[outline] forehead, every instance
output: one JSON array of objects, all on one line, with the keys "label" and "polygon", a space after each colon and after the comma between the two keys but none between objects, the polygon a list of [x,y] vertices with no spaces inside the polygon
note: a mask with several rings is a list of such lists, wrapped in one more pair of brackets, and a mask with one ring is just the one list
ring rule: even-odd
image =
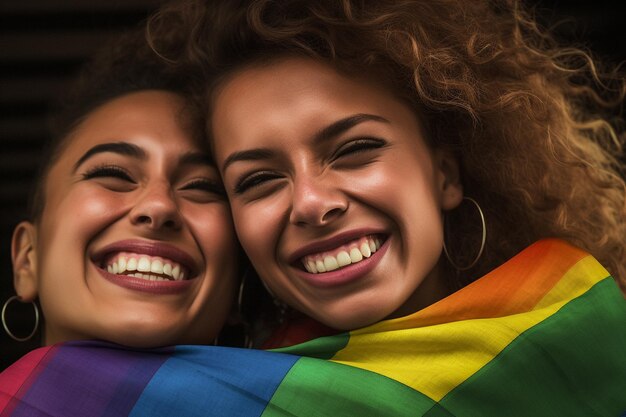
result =
[{"label": "forehead", "polygon": [[148,90],[126,94],[109,101],[90,112],[73,131],[69,134],[59,152],[59,159],[66,155],[70,155],[82,152],[100,143],[123,141],[132,142],[138,145],[147,144],[171,147],[199,148],[203,145],[192,128],[192,122],[190,118],[186,117],[184,111],[186,104],[182,97],[172,92],[153,90]]},{"label": "forehead", "polygon": [[317,90],[321,95],[328,90],[334,91],[336,98],[345,97],[342,93],[349,91],[355,92],[357,90],[375,92],[391,96],[390,92],[382,84],[364,74],[345,75],[324,61],[300,57],[280,57],[270,61],[250,64],[233,73],[223,81],[214,94],[214,105],[218,104],[224,97],[238,96],[242,98],[261,96],[268,92],[275,101],[293,100],[299,93]]},{"label": "forehead", "polygon": [[220,148],[231,148],[242,140],[257,142],[275,136],[287,136],[293,139],[305,135],[310,136],[325,125],[355,114],[370,114],[379,116],[402,125],[408,124],[415,129],[419,124],[416,115],[408,105],[394,94],[391,88],[363,75],[351,76],[344,75],[326,63],[307,58],[291,58],[279,59],[271,63],[244,68],[224,82],[214,96],[212,117],[210,121],[216,150],[219,154]]}]

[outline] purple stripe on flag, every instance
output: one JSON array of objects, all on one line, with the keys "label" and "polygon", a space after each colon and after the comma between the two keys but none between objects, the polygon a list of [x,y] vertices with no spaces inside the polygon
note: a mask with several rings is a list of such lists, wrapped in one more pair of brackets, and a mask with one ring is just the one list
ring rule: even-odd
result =
[{"label": "purple stripe on flag", "polygon": [[87,342],[71,342],[59,346],[55,356],[47,365],[14,410],[13,416],[28,415],[55,415],[67,417],[93,415],[111,416],[128,415],[141,393],[159,367],[172,353],[172,349],[141,351],[128,351],[113,344],[85,341]]}]

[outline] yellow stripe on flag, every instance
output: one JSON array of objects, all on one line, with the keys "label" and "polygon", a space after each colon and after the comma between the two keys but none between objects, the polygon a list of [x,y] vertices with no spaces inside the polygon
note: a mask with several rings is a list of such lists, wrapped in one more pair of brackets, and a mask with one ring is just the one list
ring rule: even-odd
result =
[{"label": "yellow stripe on flag", "polygon": [[574,264],[538,303],[529,311],[493,318],[475,318],[417,327],[412,327],[415,323],[407,317],[407,329],[397,329],[402,319],[390,320],[390,330],[384,330],[384,323],[375,324],[376,332],[371,332],[366,328],[351,333],[347,346],[336,354],[331,360],[387,376],[415,389],[437,401],[480,369],[497,355],[520,334],[553,314],[572,299],[584,293],[596,283],[609,275],[592,256],[586,256]]}]

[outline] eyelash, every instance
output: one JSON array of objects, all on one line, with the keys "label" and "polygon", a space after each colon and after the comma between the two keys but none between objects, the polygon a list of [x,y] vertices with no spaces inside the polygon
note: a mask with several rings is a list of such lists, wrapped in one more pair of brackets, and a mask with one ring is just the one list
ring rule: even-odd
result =
[{"label": "eyelash", "polygon": [[332,160],[335,160],[341,157],[384,147],[387,143],[384,139],[370,138],[361,138],[349,142],[340,147],[334,155],[333,154]]},{"label": "eyelash", "polygon": [[[388,143],[385,140],[376,138],[362,138],[360,139],[352,140],[339,148],[332,157],[331,160],[334,161],[342,157],[356,154],[383,147]],[[259,185],[265,180],[279,178],[280,176],[271,172],[267,172],[261,171],[239,180],[234,190],[235,194],[241,194],[249,189]]]},{"label": "eyelash", "polygon": [[[105,165],[92,168],[83,174],[83,179],[86,180],[97,178],[111,177],[120,179],[135,184],[137,183],[131,178],[129,173],[121,167],[113,165]],[[213,181],[206,179],[196,179],[188,183],[181,188],[183,190],[201,190],[223,196],[225,196],[225,190],[221,185]]]},{"label": "eyelash", "polygon": [[279,178],[280,176],[276,174],[269,172],[265,171],[261,171],[253,174],[240,180],[237,184],[234,190],[235,194],[241,194],[249,189],[259,185],[265,180]]},{"label": "eyelash", "polygon": [[127,171],[117,166],[113,165],[96,166],[83,174],[83,179],[87,180],[95,178],[110,177],[118,178],[135,184],[136,183],[131,177]]}]

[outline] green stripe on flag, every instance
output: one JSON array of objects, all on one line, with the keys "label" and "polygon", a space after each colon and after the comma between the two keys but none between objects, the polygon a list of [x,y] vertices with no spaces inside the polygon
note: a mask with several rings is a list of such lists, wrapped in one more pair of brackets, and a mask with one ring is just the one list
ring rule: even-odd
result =
[{"label": "green stripe on flag", "polygon": [[277,349],[271,349],[275,352],[294,354],[297,355],[322,359],[331,359],[336,353],[347,345],[349,340],[349,333],[341,333],[341,334],[325,337],[318,338],[301,344]]},{"label": "green stripe on flag", "polygon": [[[438,407],[431,399],[407,386],[396,381],[372,372],[337,363],[316,359],[303,357],[296,362],[274,394],[261,417],[294,416],[324,416],[335,417],[352,416],[367,417],[392,416],[397,417],[421,415],[432,407]],[[439,414],[443,416],[451,417],[451,414]]]},{"label": "green stripe on flag", "polygon": [[[626,410],[626,302],[613,279],[609,277],[598,283],[586,293],[571,301],[550,317],[520,335],[493,360],[440,401],[441,405],[455,414],[466,416],[495,417],[540,416],[617,416]],[[429,417],[439,415],[428,413]]]}]

